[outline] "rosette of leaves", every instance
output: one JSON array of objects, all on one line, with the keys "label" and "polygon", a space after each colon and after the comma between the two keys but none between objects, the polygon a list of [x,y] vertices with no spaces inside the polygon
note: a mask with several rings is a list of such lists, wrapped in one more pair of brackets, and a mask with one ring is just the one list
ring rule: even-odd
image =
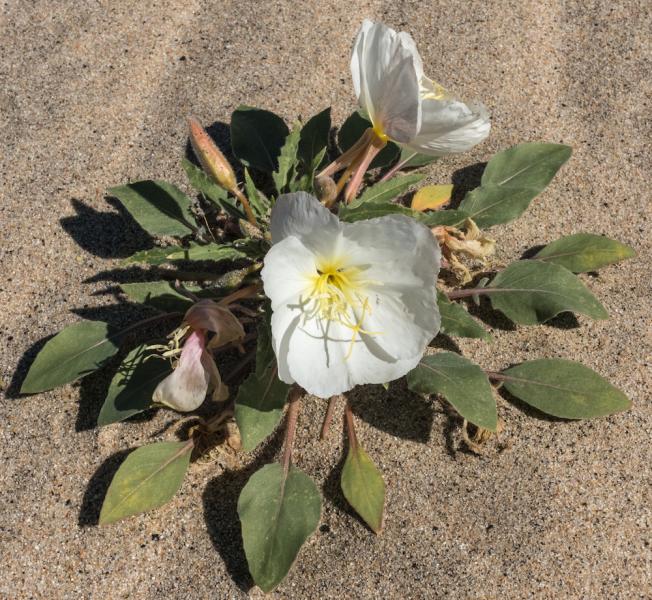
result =
[{"label": "rosette of leaves", "polygon": [[[125,266],[142,265],[147,278],[121,286],[128,301],[150,308],[152,316],[121,329],[96,320],[72,324],[48,341],[35,359],[22,385],[22,393],[37,393],[78,380],[102,368],[116,369],[98,418],[98,426],[111,425],[153,409],[152,392],[171,370],[170,362],[151,357],[159,352],[150,336],[152,325],[167,335],[180,326],[184,313],[198,299],[233,299],[244,304],[248,332],[241,360],[227,404],[210,406],[186,440],[149,443],[131,452],[117,471],[104,500],[99,522],[104,525],[163,505],[174,497],[194,459],[202,453],[202,435],[220,430],[233,418],[239,430],[242,452],[252,452],[275,431],[287,413],[285,448],[282,459],[255,472],[243,489],[238,504],[245,553],[254,582],[265,591],[273,590],[284,578],[319,522],[322,502],[315,482],[292,463],[293,440],[301,392],[278,380],[266,302],[259,292],[259,272],[269,244],[268,218],[275,199],[280,193],[303,190],[319,195],[323,191],[315,178],[329,157],[350,147],[370,125],[363,114],[353,113],[332,138],[329,108],[290,129],[279,116],[265,110],[242,106],[231,115],[231,160],[240,176],[238,190],[228,190],[195,163],[185,158],[182,165],[188,180],[185,189],[159,179],[134,182],[108,190],[156,243],[123,261]],[[485,230],[518,218],[547,186],[572,153],[568,146],[549,143],[523,143],[498,153],[487,164],[478,187],[468,192],[456,208],[444,208],[452,193],[450,184],[423,187],[410,208],[403,199],[425,176],[414,171],[434,159],[404,152],[390,142],[371,164],[366,187],[349,205],[333,204],[342,220],[356,221],[398,212],[430,226],[460,227],[469,219]],[[632,249],[622,243],[590,233],[577,233],[554,240],[527,259],[517,260],[470,287],[451,289],[441,287],[438,294],[443,336],[490,339],[489,331],[457,300],[486,301],[516,325],[535,326],[567,311],[595,320],[609,317],[604,307],[578,274],[594,271],[634,255]],[[485,432],[496,432],[499,420],[495,397],[498,387],[540,412],[564,419],[589,419],[624,411],[631,404],[624,394],[586,366],[559,358],[540,358],[490,372],[458,353],[440,351],[426,355],[406,379],[412,392],[444,398],[464,420]],[[382,531],[385,491],[383,476],[356,436],[353,413],[344,407],[349,441],[341,477],[342,494],[374,533]],[[334,402],[329,402],[323,430],[328,427]],[[253,221],[243,206],[243,196],[253,214]]]}]

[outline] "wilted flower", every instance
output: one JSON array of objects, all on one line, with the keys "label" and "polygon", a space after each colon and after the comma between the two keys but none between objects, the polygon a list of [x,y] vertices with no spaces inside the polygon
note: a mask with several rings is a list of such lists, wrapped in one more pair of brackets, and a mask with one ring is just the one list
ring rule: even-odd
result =
[{"label": "wilted flower", "polygon": [[[176,367],[172,373],[157,385],[153,395],[154,401],[182,412],[193,411],[203,403],[209,390],[212,389],[212,398],[216,401],[225,400],[228,396],[228,387],[222,383],[220,375],[210,350],[234,341],[241,340],[244,336],[244,329],[235,316],[226,308],[210,300],[201,300],[192,306],[185,315],[184,322],[191,332],[185,341]],[[206,339],[208,330],[215,335],[207,344]]]},{"label": "wilted flower", "polygon": [[495,253],[495,240],[484,235],[472,219],[466,218],[464,225],[466,232],[451,226],[439,226],[432,228],[432,232],[437,239],[441,248],[443,257],[449,262],[450,269],[462,283],[468,283],[471,279],[470,270],[459,259],[460,255],[475,259],[485,263],[487,258]]},{"label": "wilted flower", "polygon": [[399,378],[416,366],[427,345],[439,330],[440,318],[437,305],[435,284],[440,262],[440,252],[434,237],[426,227],[405,216],[393,215],[352,223],[342,223],[315,198],[303,192],[279,196],[271,216],[272,247],[266,256],[262,277],[266,295],[271,299],[273,343],[278,362],[279,378],[288,383],[296,382],[311,393],[324,398],[344,392],[359,384],[387,382]]}]

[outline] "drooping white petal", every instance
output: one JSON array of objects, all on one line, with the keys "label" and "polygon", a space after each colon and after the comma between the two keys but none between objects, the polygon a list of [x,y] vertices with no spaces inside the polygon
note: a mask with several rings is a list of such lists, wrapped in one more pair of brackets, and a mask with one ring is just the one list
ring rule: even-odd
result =
[{"label": "drooping white petal", "polygon": [[205,350],[205,336],[203,332],[193,331],[184,344],[180,358],[177,366],[171,374],[158,384],[153,394],[153,400],[158,403],[164,404],[176,410],[183,412],[192,411],[201,405],[205,399],[207,393],[210,377],[206,371],[202,362],[202,356]]},{"label": "drooping white petal", "polygon": [[421,111],[419,96],[419,83],[422,72],[422,64],[413,41],[407,34],[402,35],[381,23],[371,23],[365,20],[355,41],[351,61],[351,68],[355,91],[361,107],[367,112],[375,127],[382,133],[399,142],[407,142],[415,137],[420,127]]},{"label": "drooping white petal", "polygon": [[422,118],[420,130],[413,140],[404,145],[417,152],[434,156],[441,156],[453,153],[460,153],[468,150],[482,141],[488,136],[491,128],[489,114],[485,107],[480,104],[468,104],[451,97],[445,97],[441,99],[423,99],[422,104]]}]

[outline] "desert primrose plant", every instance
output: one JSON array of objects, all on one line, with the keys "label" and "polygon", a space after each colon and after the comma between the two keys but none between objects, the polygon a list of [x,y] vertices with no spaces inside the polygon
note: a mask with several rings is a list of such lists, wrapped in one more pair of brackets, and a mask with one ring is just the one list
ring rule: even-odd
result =
[{"label": "desert primrose plant", "polygon": [[[427,348],[436,335],[489,339],[490,334],[457,300],[480,303],[482,297],[516,325],[537,325],[567,311],[602,320],[609,317],[599,301],[577,276],[633,256],[629,246],[596,234],[578,233],[551,242],[529,258],[517,260],[496,273],[490,262],[497,242],[484,231],[519,217],[571,156],[571,148],[557,143],[523,143],[498,153],[487,163],[480,184],[451,209],[452,184],[420,187],[406,205],[406,195],[425,177],[415,170],[443,156],[468,150],[490,134],[489,115],[483,106],[464,103],[426,76],[411,36],[365,20],[355,42],[350,66],[360,107],[339,128],[336,148],[329,144],[330,108],[289,129],[280,117],[268,111],[241,105],[232,115],[230,129],[232,150],[241,178],[196,119],[189,119],[190,140],[199,166],[185,159],[181,164],[198,199],[159,179],[131,183],[108,190],[158,244],[125,260],[125,265],[143,265],[162,280],[122,284],[125,297],[157,313],[116,332],[107,322],[82,321],[64,329],[44,345],[23,381],[22,393],[36,393],[72,382],[121,359],[98,418],[98,426],[107,426],[155,408],[176,411],[191,424],[183,441],[152,442],[131,452],[116,473],[104,499],[99,522],[104,525],[161,506],[175,495],[192,460],[207,456],[218,443],[240,452],[253,452],[286,418],[283,457],[252,474],[237,502],[245,553],[254,583],[268,592],[281,582],[320,520],[321,498],[314,481],[293,464],[292,455],[300,404],[308,394],[326,401],[322,434],[327,432],[335,402],[357,385],[385,384],[406,376],[411,391],[447,400],[463,420],[463,435],[473,450],[500,428],[495,399],[499,388],[544,413],[566,419],[591,419],[624,410],[631,404],[625,395],[587,367],[564,359],[544,357],[490,372],[457,353]],[[340,482],[345,498],[374,533],[382,529],[385,491],[382,475],[358,440],[352,410],[344,398],[348,448]],[[222,378],[223,356],[240,356],[234,370]],[[155,324],[165,331],[166,339],[147,339],[143,333]]]}]

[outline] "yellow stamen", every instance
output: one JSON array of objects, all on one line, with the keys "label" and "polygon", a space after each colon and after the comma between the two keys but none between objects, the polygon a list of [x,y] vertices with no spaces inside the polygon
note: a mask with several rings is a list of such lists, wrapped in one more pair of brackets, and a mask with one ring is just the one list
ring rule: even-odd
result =
[{"label": "yellow stamen", "polygon": [[345,360],[351,356],[356,338],[360,335],[377,335],[381,333],[368,331],[363,328],[363,321],[371,312],[368,297],[364,295],[365,286],[376,283],[362,278],[362,270],[358,267],[346,265],[344,259],[319,260],[316,266],[316,272],[306,275],[309,282],[306,299],[301,303],[306,309],[304,315],[304,322],[316,318],[325,321],[332,321],[342,325],[351,331],[352,335]]},{"label": "yellow stamen", "polygon": [[381,125],[377,124],[374,124],[373,129],[374,134],[375,134],[379,141],[383,145],[389,141],[389,137],[384,131]]}]

